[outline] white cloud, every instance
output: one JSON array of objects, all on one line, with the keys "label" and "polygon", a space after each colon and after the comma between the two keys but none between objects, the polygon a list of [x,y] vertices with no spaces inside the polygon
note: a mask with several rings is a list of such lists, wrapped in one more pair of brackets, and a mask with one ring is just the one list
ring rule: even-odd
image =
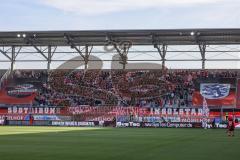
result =
[{"label": "white cloud", "polygon": [[42,2],[46,5],[65,11],[69,12],[73,12],[79,14],[98,14],[116,12],[121,11],[125,11],[143,9],[156,8],[163,7],[168,6],[166,7],[173,6],[186,6],[190,5],[209,4],[213,4],[218,2],[227,1],[225,0],[42,0]]}]

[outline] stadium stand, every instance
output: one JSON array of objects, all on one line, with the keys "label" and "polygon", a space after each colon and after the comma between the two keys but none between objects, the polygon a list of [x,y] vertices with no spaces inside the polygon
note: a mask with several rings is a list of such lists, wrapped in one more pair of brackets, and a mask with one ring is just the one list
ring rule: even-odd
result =
[{"label": "stadium stand", "polygon": [[[157,70],[55,70],[48,72],[44,70],[26,71],[28,70],[16,70],[8,81],[8,85],[4,87],[7,95],[0,98],[0,103],[7,103],[6,96],[15,96],[22,97],[26,99],[26,95],[31,94],[33,99],[27,101],[26,104],[30,102],[34,106],[77,106],[81,105],[98,106],[104,105],[115,106],[126,106],[149,107],[192,107],[193,103],[192,100],[195,92],[199,90],[200,83],[222,83],[226,82],[231,83],[231,88],[234,89],[239,72],[235,70],[168,70],[164,72]],[[0,94],[4,94],[2,90]]]}]

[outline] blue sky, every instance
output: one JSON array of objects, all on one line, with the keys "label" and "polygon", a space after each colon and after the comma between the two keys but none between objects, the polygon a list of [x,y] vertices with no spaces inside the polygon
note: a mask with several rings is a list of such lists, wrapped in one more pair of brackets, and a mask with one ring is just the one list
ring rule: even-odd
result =
[{"label": "blue sky", "polygon": [[109,29],[158,29],[181,28],[236,28],[240,27],[240,0],[1,0],[0,29],[2,31],[25,30],[76,30]]}]

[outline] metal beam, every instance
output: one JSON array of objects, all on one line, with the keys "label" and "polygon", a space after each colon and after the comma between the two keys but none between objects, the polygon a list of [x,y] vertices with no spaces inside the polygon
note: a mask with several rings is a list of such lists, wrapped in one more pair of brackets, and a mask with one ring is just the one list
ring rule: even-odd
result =
[{"label": "metal beam", "polygon": [[206,44],[199,44],[199,47],[202,59],[202,69],[205,69],[206,68],[205,64],[206,60]]},{"label": "metal beam", "polygon": [[16,46],[12,46],[12,53],[11,66],[11,70],[10,68],[12,74],[12,72],[13,72],[16,58],[15,47]]},{"label": "metal beam", "polygon": [[31,44],[32,47],[35,48],[38,53],[40,53],[47,61],[48,57],[44,54],[44,51],[43,51],[37,47],[35,43],[33,42],[37,40],[34,38],[34,39],[30,37],[28,37],[23,40],[25,40],[27,44]]},{"label": "metal beam", "polygon": [[92,45],[89,51],[89,45],[86,45],[85,48],[85,54],[84,58],[85,66],[85,71],[88,67],[88,63],[90,60],[89,59],[90,55],[92,52],[93,47]]},{"label": "metal beam", "polygon": [[20,53],[22,49],[22,47],[21,45],[16,53],[15,58],[16,60],[17,57]]},{"label": "metal beam", "polygon": [[[206,50],[206,53],[230,53],[239,54],[240,50],[232,50],[228,51],[224,50],[218,50],[214,51]],[[169,50],[166,52],[171,53],[199,53],[199,51],[193,50],[182,50],[176,51],[178,50],[173,51],[175,50]],[[146,50],[138,51],[134,50],[136,51],[130,51],[127,53],[155,53],[158,51]],[[79,52],[69,51],[57,51],[53,53],[60,54],[74,54]],[[21,52],[21,54],[31,54],[36,53],[38,52],[32,51],[23,51],[25,52]],[[105,51],[93,51],[91,53],[95,54],[99,54],[108,53]],[[119,53],[115,51],[112,51],[114,52],[110,52],[113,53]],[[10,53],[12,53],[8,51],[8,52],[5,51],[5,53]],[[46,53],[48,52],[43,52]]]},{"label": "metal beam", "polygon": [[85,54],[84,59],[85,65],[85,69],[86,71],[88,67],[89,55],[90,55],[88,51],[88,45],[86,45],[85,48]]},{"label": "metal beam", "polygon": [[166,57],[167,49],[167,45],[164,44],[160,45],[159,45],[155,43],[154,46],[154,48],[156,48],[161,58],[162,64],[162,69],[166,68],[165,67],[166,58],[164,57]]},{"label": "metal beam", "polygon": [[43,51],[37,47],[35,43],[34,43],[36,40],[36,38],[28,37],[24,39],[24,40],[26,44],[31,44],[31,46],[35,48],[37,52],[41,54],[47,61],[48,59],[48,58],[44,53],[44,51]]},{"label": "metal beam", "polygon": [[49,44],[48,49],[48,56],[47,69],[49,71],[51,67],[51,58],[52,60],[51,51],[51,46]]},{"label": "metal beam", "polygon": [[6,54],[8,53],[2,50],[0,50],[1,53],[10,60],[11,60],[11,57],[8,55]]},{"label": "metal beam", "polygon": [[121,59],[120,61],[119,59],[119,63],[123,65],[123,69],[126,69],[126,65],[128,60],[128,56],[129,48],[131,47],[128,43],[128,45],[123,43],[125,42],[123,40],[121,43],[117,43],[113,38],[111,34],[107,34],[106,36],[106,40],[108,44],[112,44],[114,48],[119,55]]},{"label": "metal beam", "polygon": [[[24,37],[17,37],[16,34],[26,34],[26,36],[36,39],[33,43],[37,46],[46,46],[50,45],[65,46],[70,46],[66,43],[64,34],[71,35],[74,39],[74,41],[77,46],[79,45],[84,46],[87,44],[91,44],[95,46],[104,46],[106,42],[106,35],[112,35],[116,41],[130,41],[137,45],[152,45],[151,35],[155,35],[162,43],[170,45],[196,45],[200,42],[207,44],[240,44],[240,29],[175,29],[173,30],[103,30],[99,31],[95,30],[89,31],[31,31],[9,32],[0,32],[0,45],[5,45],[12,46],[10,45],[21,46],[30,46],[23,41]],[[198,36],[197,40],[189,33],[193,32]]]},{"label": "metal beam", "polygon": [[32,45],[37,51],[39,53],[47,60],[48,60],[48,58],[44,53],[44,52],[40,50],[37,46],[33,45]]},{"label": "metal beam", "polygon": [[52,47],[50,44],[48,47],[48,53],[47,66],[47,68],[48,72],[51,68],[51,66],[52,58],[56,51],[57,47],[55,45],[55,47],[52,52]]},{"label": "metal beam", "polygon": [[85,58],[85,57],[83,53],[76,45],[73,41],[73,38],[72,37],[68,35],[64,35],[64,36],[67,40],[67,42],[70,46],[71,48],[76,50],[80,55],[84,60]]},{"label": "metal beam", "polygon": [[[173,62],[199,62],[203,60],[201,59],[166,59],[166,61]],[[213,61],[218,62],[223,62],[238,61],[236,62],[240,61],[240,59],[206,59],[206,61],[213,62]],[[144,59],[146,60],[140,59],[142,60],[129,60],[127,61],[134,62],[158,62],[161,60],[154,60],[148,59],[150,60]],[[47,60],[16,60],[16,62],[47,62]],[[53,60],[50,62],[58,62],[75,61],[85,61],[83,60],[70,60],[67,59],[63,60]],[[88,60],[93,62],[98,61],[109,61],[107,62],[116,61],[121,62],[121,60],[103,59],[105,60]],[[0,60],[0,62],[10,62],[12,61],[6,60]]]},{"label": "metal beam", "polygon": [[[83,68],[87,69],[89,60],[89,57],[92,51],[93,45],[92,46],[89,52],[89,45],[87,44],[84,46],[86,47],[81,50],[78,48],[74,42],[72,37],[68,35],[65,34],[65,38],[67,39],[67,43],[70,44],[71,48],[74,48],[80,55],[84,60],[85,64],[85,67]],[[83,51],[84,49],[85,51]],[[85,54],[83,53],[85,52]]]},{"label": "metal beam", "polygon": [[128,56],[129,48],[131,46],[123,44],[122,49],[120,49],[119,45],[118,47],[116,43],[113,43],[113,45],[115,49],[120,56],[121,59],[120,62],[123,66],[123,69],[126,69],[126,65],[128,60]]}]

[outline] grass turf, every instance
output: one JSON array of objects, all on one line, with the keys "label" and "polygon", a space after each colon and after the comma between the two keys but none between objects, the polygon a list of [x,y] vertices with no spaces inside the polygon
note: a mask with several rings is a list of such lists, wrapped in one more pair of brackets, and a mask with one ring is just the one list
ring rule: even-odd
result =
[{"label": "grass turf", "polygon": [[124,128],[83,128],[61,127],[0,127],[0,160],[75,160],[79,159],[84,160],[156,160],[205,160],[212,160],[216,159],[221,160],[225,160],[230,158],[239,159],[240,137],[239,131],[236,131],[236,137],[227,137],[225,131],[220,129],[211,130],[195,129],[168,129],[164,128],[160,129]]}]

